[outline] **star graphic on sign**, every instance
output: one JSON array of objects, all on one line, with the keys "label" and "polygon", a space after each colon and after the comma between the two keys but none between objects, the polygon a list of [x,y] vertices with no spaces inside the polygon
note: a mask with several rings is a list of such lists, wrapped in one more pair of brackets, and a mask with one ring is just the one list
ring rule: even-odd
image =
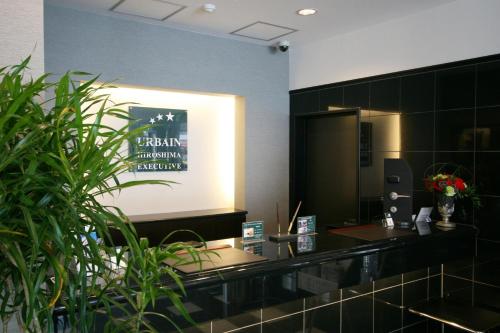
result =
[{"label": "star graphic on sign", "polygon": [[163,120],[163,115],[159,114],[155,117],[159,120],[157,121]]},{"label": "star graphic on sign", "polygon": [[149,122],[152,124],[156,123],[155,122],[155,119],[153,118],[151,118]]},{"label": "star graphic on sign", "polygon": [[174,116],[170,111],[169,114],[165,115],[167,117],[167,121],[173,121],[173,118]]}]

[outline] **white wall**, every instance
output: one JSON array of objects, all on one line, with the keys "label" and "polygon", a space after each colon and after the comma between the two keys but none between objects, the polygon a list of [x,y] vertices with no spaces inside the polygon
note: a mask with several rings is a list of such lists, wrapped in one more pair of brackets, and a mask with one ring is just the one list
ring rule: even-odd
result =
[{"label": "white wall", "polygon": [[0,67],[17,64],[31,54],[32,58],[30,65],[32,75],[36,77],[44,72],[44,42],[43,33],[44,29],[43,24],[43,0],[0,0]]},{"label": "white wall", "polygon": [[[109,196],[100,199],[102,203],[119,207],[128,215],[133,215],[222,208],[235,208],[235,119],[236,105],[236,96],[226,95],[215,95],[157,89],[142,87],[118,86],[118,88],[103,89],[102,93],[109,94],[114,103],[126,103],[132,100],[144,107],[178,109],[187,110],[188,133],[188,171],[152,172],[126,172],[119,177],[120,182],[149,179],[173,181],[170,187],[151,185],[125,189],[113,197]],[[108,117],[105,121],[110,126],[116,128],[127,126],[127,120]],[[123,150],[128,151],[128,144]],[[126,105],[119,108],[127,109]]]},{"label": "white wall", "polygon": [[296,89],[415,68],[500,53],[500,0],[458,0],[435,8],[342,35],[290,48],[290,89]]},{"label": "white wall", "polygon": [[[244,130],[235,132],[238,141],[244,141],[244,150],[236,151],[236,172],[244,169],[244,174],[236,178],[236,208],[248,209],[248,220],[263,219],[269,222],[266,232],[272,232],[275,227],[275,203],[279,202],[280,216],[288,216],[289,120],[289,96],[288,92],[289,72],[287,53],[273,53],[268,47],[172,29],[163,26],[116,16],[100,15],[45,4],[45,65],[47,71],[58,75],[70,70],[79,70],[101,75],[99,80],[112,81],[119,79],[120,84],[225,94],[239,96],[240,109],[244,109],[244,116],[235,120],[245,124]],[[177,188],[169,193],[165,200],[176,196]],[[162,210],[151,210],[152,214]],[[286,224],[286,218],[281,219]]]}]

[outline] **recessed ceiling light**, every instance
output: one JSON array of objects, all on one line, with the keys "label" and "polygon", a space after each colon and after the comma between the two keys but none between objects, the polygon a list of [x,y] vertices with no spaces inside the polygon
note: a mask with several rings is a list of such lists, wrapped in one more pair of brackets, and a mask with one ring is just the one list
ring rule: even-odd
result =
[{"label": "recessed ceiling light", "polygon": [[307,16],[315,14],[317,11],[316,9],[310,8],[304,8],[306,9],[301,9],[297,11],[297,13],[298,15]]},{"label": "recessed ceiling light", "polygon": [[216,10],[216,6],[215,4],[207,3],[203,5],[203,10],[206,12],[211,13],[215,11]]}]

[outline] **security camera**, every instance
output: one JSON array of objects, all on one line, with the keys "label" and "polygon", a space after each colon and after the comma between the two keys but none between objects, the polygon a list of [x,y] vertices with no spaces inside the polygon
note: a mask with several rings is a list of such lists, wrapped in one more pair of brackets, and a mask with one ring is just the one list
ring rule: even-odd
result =
[{"label": "security camera", "polygon": [[286,52],[288,49],[290,45],[290,42],[287,40],[283,40],[278,43],[278,47],[281,52]]}]

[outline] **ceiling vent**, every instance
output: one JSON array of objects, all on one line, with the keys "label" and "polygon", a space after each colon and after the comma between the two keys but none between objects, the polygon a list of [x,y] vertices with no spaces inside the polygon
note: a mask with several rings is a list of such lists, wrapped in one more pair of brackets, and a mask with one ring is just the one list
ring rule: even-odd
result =
[{"label": "ceiling vent", "polygon": [[171,17],[186,8],[186,6],[181,5],[163,0],[121,0],[109,9],[116,13],[131,15],[151,19],[163,21]]},{"label": "ceiling vent", "polygon": [[286,27],[264,22],[256,22],[231,32],[231,34],[264,41],[270,41],[274,39],[299,31],[295,29]]}]

